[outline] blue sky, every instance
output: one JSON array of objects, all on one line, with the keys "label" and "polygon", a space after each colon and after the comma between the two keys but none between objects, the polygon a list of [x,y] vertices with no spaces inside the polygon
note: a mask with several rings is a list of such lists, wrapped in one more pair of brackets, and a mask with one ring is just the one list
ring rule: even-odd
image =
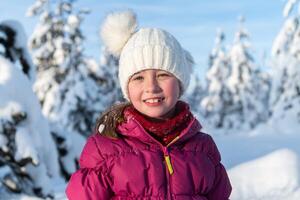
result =
[{"label": "blue sky", "polygon": [[[179,40],[183,47],[191,52],[195,59],[196,63],[196,69],[200,74],[204,74],[207,64],[208,56],[213,46],[217,28],[222,28],[226,36],[226,44],[230,45],[238,25],[238,17],[242,15],[246,18],[245,25],[251,36],[252,46],[254,55],[258,63],[260,63],[264,54],[269,56],[273,40],[280,29],[283,22],[282,12],[285,0],[208,0],[143,0],[77,0],[75,6],[79,8],[86,7],[91,9],[91,13],[86,18],[83,24],[83,29],[86,36],[86,53],[99,60],[100,49],[101,43],[98,32],[104,17],[108,12],[129,8],[133,9],[137,14],[140,27],[160,27],[170,32]],[[14,0],[4,1],[2,0],[0,4],[0,21],[7,19],[17,19],[23,24],[28,35],[30,35],[38,21],[38,18],[29,18],[25,16],[26,11],[29,6],[35,2],[34,0]]]}]

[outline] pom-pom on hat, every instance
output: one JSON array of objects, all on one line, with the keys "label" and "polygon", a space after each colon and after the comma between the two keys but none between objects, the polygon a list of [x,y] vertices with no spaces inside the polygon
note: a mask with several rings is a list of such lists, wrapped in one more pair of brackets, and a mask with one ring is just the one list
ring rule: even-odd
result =
[{"label": "pom-pom on hat", "polygon": [[177,40],[170,33],[158,28],[143,28],[137,29],[136,15],[132,11],[128,10],[127,11],[111,13],[106,18],[101,28],[101,37],[108,51],[115,56],[119,58],[119,80],[124,97],[129,101],[128,90],[128,83],[131,76],[140,71],[148,69],[157,69],[164,70],[172,74],[180,81],[181,89],[181,95],[185,91],[189,84],[190,76],[192,72],[192,67],[194,63],[193,59],[189,52],[183,49]]}]

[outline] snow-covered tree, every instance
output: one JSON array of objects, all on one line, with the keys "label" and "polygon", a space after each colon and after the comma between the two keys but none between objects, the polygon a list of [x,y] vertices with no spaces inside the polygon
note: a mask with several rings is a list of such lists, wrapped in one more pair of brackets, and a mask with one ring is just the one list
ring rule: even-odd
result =
[{"label": "snow-covered tree", "polygon": [[185,95],[181,98],[186,101],[190,104],[191,111],[192,110],[195,114],[200,116],[202,114],[201,112],[200,103],[201,99],[205,96],[205,91],[201,82],[199,79],[198,75],[195,73],[194,72],[191,76],[191,82],[188,91],[184,94]]},{"label": "snow-covered tree", "polygon": [[33,52],[33,60],[37,67],[37,80],[34,86],[34,89],[42,105],[43,114],[50,120],[51,126],[51,131],[56,139],[60,155],[60,161],[64,175],[67,177],[76,169],[78,157],[87,136],[91,134],[95,125],[97,117],[109,106],[116,101],[117,97],[115,90],[115,82],[111,79],[114,67],[109,58],[107,58],[105,65],[100,65],[93,59],[85,55],[83,46],[84,38],[81,28],[82,23],[84,19],[84,15],[88,13],[87,9],[76,11],[73,1],[62,0],[57,3],[45,0],[38,0],[28,10],[28,16],[40,15],[40,20],[31,37],[30,46]]},{"label": "snow-covered tree", "polygon": [[230,98],[232,102],[224,120],[224,127],[236,129],[245,129],[254,128],[258,124],[266,120],[268,116],[268,105],[267,103],[269,87],[268,80],[268,76],[264,75],[257,67],[251,54],[249,35],[247,31],[243,26],[244,19],[242,17],[240,21],[241,22],[240,27],[235,36],[234,43],[231,48],[229,55],[231,66],[231,71],[226,83],[230,91]]},{"label": "snow-covered tree", "polygon": [[110,96],[107,99],[109,100],[108,104],[111,104],[116,102],[120,102],[124,101],[124,100],[119,82],[118,77],[118,59],[116,58],[105,49],[107,48],[102,48],[100,59],[100,68],[103,70],[104,76],[106,79],[104,82],[106,86],[102,88],[105,88],[105,91],[102,92],[105,93]]},{"label": "snow-covered tree", "polygon": [[28,78],[27,70],[26,76],[18,66],[13,64],[10,56],[6,57],[0,54],[0,182],[0,196],[4,198],[8,193],[24,193],[44,198],[47,197],[53,197],[53,189],[51,185],[59,180],[59,172],[58,155],[54,141],[50,133],[49,124],[42,114],[40,105],[38,100],[34,94],[32,88],[32,83]]},{"label": "snow-covered tree", "polygon": [[201,109],[204,116],[208,123],[212,126],[218,128],[224,128],[224,119],[225,115],[229,113],[229,109],[232,105],[233,101],[229,98],[230,92],[226,84],[231,68],[229,59],[223,43],[225,38],[223,31],[219,30],[215,42],[215,46],[212,51],[209,58],[209,69],[206,75],[207,85],[206,92],[207,90],[207,95],[202,99],[201,104]]},{"label": "snow-covered tree", "polygon": [[280,121],[285,120],[290,123],[294,122],[294,125],[299,126],[300,120],[300,60],[300,14],[295,7],[298,5],[299,7],[299,1],[295,0],[288,0],[284,8],[283,14],[285,18],[285,21],[283,26],[273,43],[272,54],[274,59],[273,62],[273,72],[272,93],[270,103],[272,106],[272,118],[276,121]]},{"label": "snow-covered tree", "polygon": [[35,76],[35,70],[31,59],[28,52],[27,47],[26,40],[27,42],[27,37],[24,30],[22,26],[18,21],[12,20],[5,20],[7,21],[2,21],[0,24],[0,56],[4,57],[8,59],[12,62],[14,63],[14,65],[21,69],[30,79],[33,83]]},{"label": "snow-covered tree", "polygon": [[[38,8],[41,13],[40,23],[35,29],[30,41],[30,46],[33,51],[33,58],[38,70],[37,75],[37,80],[34,88],[42,104],[44,114],[53,122],[59,122],[68,131],[86,135],[90,133],[91,127],[90,120],[88,119],[91,115],[86,99],[88,98],[85,79],[89,78],[89,66],[90,62],[87,62],[87,58],[83,55],[83,45],[82,47],[83,36],[80,27],[81,22],[83,19],[81,12],[74,14],[73,8],[71,3],[67,1],[60,1],[56,6],[54,11],[51,10],[50,2],[42,0],[37,2],[34,6],[30,8],[28,12],[37,14]],[[37,3],[40,7],[34,7]]]},{"label": "snow-covered tree", "polygon": [[236,32],[233,45],[228,49],[230,50],[225,49],[223,42],[225,37],[222,31],[218,32],[214,47],[210,56],[209,69],[206,75],[207,81],[207,94],[201,102],[202,111],[206,120],[210,126],[227,132],[234,132],[242,129],[247,130],[253,128],[260,123],[268,119],[268,101],[270,84],[268,75],[260,71],[257,67],[251,54],[249,35],[243,26],[243,19],[242,17],[240,27],[237,32]]}]

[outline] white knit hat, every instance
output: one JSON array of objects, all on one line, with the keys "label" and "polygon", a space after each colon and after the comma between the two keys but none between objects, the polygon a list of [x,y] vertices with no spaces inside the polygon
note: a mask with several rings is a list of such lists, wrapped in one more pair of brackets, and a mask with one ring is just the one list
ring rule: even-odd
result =
[{"label": "white knit hat", "polygon": [[189,52],[183,49],[177,40],[170,33],[158,28],[141,28],[137,30],[136,16],[133,12],[128,10],[123,12],[113,13],[107,16],[101,29],[101,33],[102,39],[108,51],[117,57],[119,56],[119,80],[124,97],[129,101],[128,92],[128,82],[132,75],[140,71],[147,69],[157,69],[164,70],[172,74],[180,81],[181,87],[181,94],[185,91],[188,86],[193,64],[194,64],[193,59]]}]

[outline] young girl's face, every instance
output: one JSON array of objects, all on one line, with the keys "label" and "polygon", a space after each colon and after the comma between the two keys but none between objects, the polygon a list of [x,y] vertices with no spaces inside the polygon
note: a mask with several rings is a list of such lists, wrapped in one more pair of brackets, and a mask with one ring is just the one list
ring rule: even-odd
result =
[{"label": "young girl's face", "polygon": [[129,81],[128,86],[129,99],[135,108],[136,109],[143,114],[152,118],[164,119],[165,118],[170,117],[173,113],[175,105],[179,98],[180,92],[180,88],[178,79],[174,76],[166,71],[160,70],[149,69],[149,70],[140,71],[132,76]]}]

